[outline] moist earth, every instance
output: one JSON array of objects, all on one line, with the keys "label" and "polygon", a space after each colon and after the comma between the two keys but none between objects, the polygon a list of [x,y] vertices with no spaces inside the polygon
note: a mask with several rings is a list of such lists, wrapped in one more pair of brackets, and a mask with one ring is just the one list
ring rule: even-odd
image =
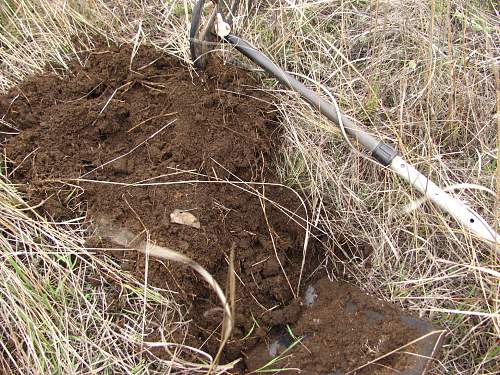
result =
[{"label": "moist earth", "polygon": [[[325,277],[305,288],[301,315],[293,327],[293,332],[279,331],[267,345],[259,345],[250,352],[248,360],[252,370],[269,368],[266,364],[271,360],[271,354],[281,360],[273,368],[299,368],[301,374],[312,375],[316,374],[343,375],[351,374],[366,375],[374,374],[381,375],[399,374],[406,375],[421,375],[428,366],[427,358],[432,358],[439,343],[439,333],[435,331],[431,324],[403,312],[395,306],[371,296],[367,295],[358,288],[345,283],[332,281]],[[429,336],[408,346],[410,337],[417,338],[425,335]],[[405,347],[400,352],[378,359],[388,353],[400,347]],[[293,370],[281,372],[285,374],[297,373]],[[293,346],[293,350],[286,349]]]},{"label": "moist earth", "polygon": [[[151,242],[178,250],[205,267],[224,288],[227,279],[229,250],[234,249],[237,286],[235,329],[222,357],[226,361],[242,358],[238,372],[256,368],[255,352],[267,345],[274,331],[289,326],[304,334],[313,321],[301,300],[304,282],[298,292],[305,237],[304,222],[307,212],[298,194],[281,184],[274,165],[280,140],[275,108],[270,104],[271,98],[255,88],[257,81],[233,68],[212,60],[206,72],[194,72],[177,59],[143,45],[134,56],[132,46],[102,46],[94,51],[81,53],[62,78],[51,73],[29,78],[0,97],[1,136],[11,178],[44,215],[58,221],[71,220],[85,212],[89,222],[104,219],[137,234],[147,234]],[[146,282],[156,287],[176,292],[176,298],[186,306],[188,318],[192,319],[186,343],[216,354],[221,317],[215,295],[202,279],[188,268],[162,260],[149,259]],[[368,341],[361,344],[359,335],[344,334],[343,341],[323,339],[325,360],[315,359],[319,352],[296,351],[294,366],[315,364],[311,374],[332,372],[331,355],[342,369],[352,369],[365,363],[370,357],[367,352],[380,337],[380,331],[363,332]],[[109,251],[124,271],[144,280],[146,256],[134,251]],[[322,257],[317,240],[310,239],[302,278],[303,282],[318,265]],[[383,349],[391,350],[414,338],[414,331],[395,325]],[[170,214],[177,209],[187,211],[198,219],[200,228],[170,222]],[[319,323],[328,335],[332,334],[332,306],[327,305]],[[93,236],[87,246],[104,248],[113,245]],[[354,316],[350,324],[357,325]],[[154,354],[162,356],[159,348]]]}]

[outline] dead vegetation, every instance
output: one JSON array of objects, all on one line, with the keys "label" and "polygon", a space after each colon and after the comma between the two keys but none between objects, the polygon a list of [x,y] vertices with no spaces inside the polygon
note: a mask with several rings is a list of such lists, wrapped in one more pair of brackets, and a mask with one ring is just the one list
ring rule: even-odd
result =
[{"label": "dead vegetation", "polygon": [[[250,40],[286,69],[301,74],[327,88],[345,113],[364,124],[373,133],[396,146],[407,160],[483,214],[498,228],[498,136],[494,72],[499,68],[496,48],[498,12],[493,3],[461,0],[401,1],[292,0],[288,1],[243,3],[235,24],[236,33]],[[276,94],[286,132],[286,143],[280,168],[286,184],[306,190],[317,217],[311,218],[328,231],[332,250],[323,264],[333,277],[349,279],[367,290],[417,312],[450,331],[440,363],[435,363],[435,373],[492,374],[499,359],[498,261],[491,246],[475,239],[429,203],[413,204],[421,197],[394,176],[352,152],[334,126],[280,88],[274,80],[263,76],[264,86]],[[190,373],[207,371],[212,358],[208,354],[170,342],[172,330],[186,329],[178,306],[152,289],[120,274],[115,264],[83,249],[82,219],[66,223],[50,223],[39,217],[35,220],[25,213],[32,212],[8,181],[8,172],[1,163],[0,301],[2,366],[26,373],[143,372],[158,373],[170,368]],[[187,34],[191,1],[90,1],[8,0],[0,5],[0,90],[4,90],[28,76],[50,68],[61,73],[77,48],[92,48],[96,34],[113,42],[148,43],[188,61]],[[120,293],[131,315],[124,317],[128,324],[118,325],[106,302],[106,293]],[[161,314],[163,342],[146,343],[144,330],[153,314]],[[142,352],[136,356],[131,346],[162,345],[173,353],[170,361],[160,360]],[[122,291],[108,291],[110,284],[97,273],[103,268],[123,285]],[[225,45],[217,49],[229,63],[241,58]],[[228,367],[220,366],[216,370],[223,373]]]}]

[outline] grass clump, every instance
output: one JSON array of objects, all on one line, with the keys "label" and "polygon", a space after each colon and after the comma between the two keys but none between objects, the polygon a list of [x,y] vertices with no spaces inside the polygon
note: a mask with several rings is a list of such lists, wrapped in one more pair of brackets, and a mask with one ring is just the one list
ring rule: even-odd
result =
[{"label": "grass clump", "polygon": [[107,258],[92,254],[84,246],[84,233],[81,229],[82,219],[69,223],[54,224],[46,221],[26,205],[13,186],[1,176],[0,185],[0,295],[0,368],[3,373],[28,373],[57,374],[88,373],[98,369],[104,373],[130,373],[139,361],[143,361],[148,370],[169,369],[169,361],[154,359],[140,350],[150,330],[154,327],[165,337],[170,337],[172,329],[183,329],[180,307],[171,300],[152,290],[145,291],[141,284],[123,273]]}]

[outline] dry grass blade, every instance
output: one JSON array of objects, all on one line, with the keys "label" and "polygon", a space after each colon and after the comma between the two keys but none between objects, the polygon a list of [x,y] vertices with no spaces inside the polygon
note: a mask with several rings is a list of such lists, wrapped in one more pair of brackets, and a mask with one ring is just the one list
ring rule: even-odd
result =
[{"label": "dry grass blade", "polygon": [[234,267],[235,255],[235,245],[233,244],[230,250],[228,273],[227,282],[228,288],[226,295],[230,308],[230,315],[224,313],[224,318],[222,323],[222,327],[221,340],[218,350],[210,368],[209,367],[208,375],[210,375],[215,367],[219,361],[226,344],[231,336],[232,331],[234,327],[235,320],[236,294],[236,275]]},{"label": "dry grass blade", "polygon": [[[417,338],[401,346],[370,361],[365,364],[347,372],[346,375],[354,374],[358,371],[385,358],[396,353],[400,352],[404,349],[408,348],[417,343],[428,338],[439,334],[439,338],[436,343],[440,341],[442,336],[446,334],[446,331],[442,330],[440,331],[433,331],[426,334]],[[437,349],[433,348],[433,353]]]},{"label": "dry grass blade", "polygon": [[160,258],[184,264],[196,271],[209,285],[216,294],[220,301],[227,316],[229,326],[232,326],[232,322],[233,318],[230,306],[222,289],[210,273],[199,264],[181,253],[172,249],[156,245],[148,241],[144,241],[136,244],[138,237],[126,229],[115,226],[107,220],[103,218],[99,218],[96,222],[96,227],[97,233],[100,237],[111,241],[116,244],[126,248],[135,249],[143,253],[151,256]]}]

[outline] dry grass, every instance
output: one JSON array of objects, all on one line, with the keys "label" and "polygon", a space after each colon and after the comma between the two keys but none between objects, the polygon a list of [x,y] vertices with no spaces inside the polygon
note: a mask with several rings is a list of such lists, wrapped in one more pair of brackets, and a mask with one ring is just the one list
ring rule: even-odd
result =
[{"label": "dry grass", "polygon": [[[1,262],[0,337],[0,369],[2,373],[45,374],[102,373],[164,373],[174,367],[182,369],[189,373],[206,373],[211,359],[208,355],[178,343],[172,343],[168,341],[175,330],[180,338],[187,328],[183,321],[181,309],[167,293],[144,285],[121,271],[108,257],[103,257],[84,246],[83,218],[65,223],[51,223],[36,214],[2,177],[0,181]],[[160,359],[149,351],[149,347],[160,347],[168,352],[167,359]],[[151,334],[162,339],[150,341]],[[197,356],[200,361],[193,361]]]},{"label": "dry grass", "polygon": [[[402,1],[394,0],[292,0],[276,2],[243,3],[235,24],[237,33],[251,41],[288,70],[300,73],[330,89],[344,112],[363,123],[370,131],[398,147],[402,155],[443,187],[466,183],[453,191],[498,227],[498,187],[499,181],[496,100],[494,71],[498,70],[496,12],[492,2],[459,0]],[[499,263],[491,247],[474,239],[428,202],[407,213],[406,207],[420,197],[394,176],[352,152],[335,129],[310,108],[281,90],[273,79],[264,79],[264,84],[277,97],[286,131],[281,173],[288,184],[305,189],[323,227],[330,233],[330,244],[345,249],[345,254],[329,252],[324,267],[338,278],[347,278],[369,291],[417,312],[450,331],[436,374],[492,374],[499,359]],[[16,357],[18,369],[41,373],[77,373],[94,371],[155,372],[165,367],[203,371],[204,353],[198,353],[199,365],[186,363],[174,355],[171,363],[134,353],[131,347],[142,341],[154,306],[161,310],[165,341],[172,329],[185,329],[177,305],[133,280],[122,279],[125,309],[141,319],[129,319],[123,327],[106,310],[105,290],[111,285],[97,276],[96,266],[109,268],[109,274],[118,277],[116,265],[98,257],[82,257],[83,233],[78,232],[79,223],[50,224],[27,212],[10,184],[2,180],[2,231],[0,280],[2,335],[12,338],[0,350]],[[64,67],[78,34],[80,47],[92,48],[92,35],[100,35],[114,42],[150,43],[187,61],[190,1],[160,0],[141,1],[99,0],[87,1],[11,0],[0,4],[0,90],[5,90],[28,75],[42,71],[46,63],[55,68]],[[97,277],[100,286],[90,294],[85,282]],[[240,57],[225,46],[220,46],[228,60]],[[360,250],[367,245],[374,250],[367,258]],[[5,353],[4,366],[11,362]],[[22,344],[29,337],[30,347]],[[470,188],[477,184],[487,189]]]}]

